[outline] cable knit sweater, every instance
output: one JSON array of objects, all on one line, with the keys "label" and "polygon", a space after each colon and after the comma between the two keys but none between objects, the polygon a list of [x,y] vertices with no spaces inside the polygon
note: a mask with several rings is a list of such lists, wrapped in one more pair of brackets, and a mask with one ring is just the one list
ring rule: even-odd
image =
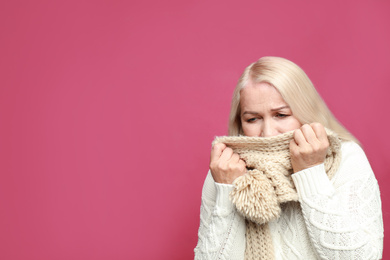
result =
[{"label": "cable knit sweater", "polygon": [[[295,173],[292,177],[298,193],[299,202],[291,202],[283,205],[281,215],[279,219],[269,222],[276,259],[378,259],[382,258],[383,242],[383,225],[379,187],[368,161],[362,149],[355,142],[343,142],[341,149],[342,157],[339,169],[331,181],[326,175],[323,164]],[[245,218],[239,214],[229,199],[229,194],[233,188],[233,185],[215,183],[209,171],[204,183],[198,237],[198,243],[195,249],[195,259],[230,259],[244,259],[245,245]]]}]

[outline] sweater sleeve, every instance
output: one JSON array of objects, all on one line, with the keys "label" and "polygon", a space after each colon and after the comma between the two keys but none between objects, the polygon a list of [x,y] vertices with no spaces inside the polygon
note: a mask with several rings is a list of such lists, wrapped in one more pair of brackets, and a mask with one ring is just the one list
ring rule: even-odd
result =
[{"label": "sweater sleeve", "polygon": [[245,245],[245,221],[243,217],[239,215],[235,207],[229,199],[229,192],[233,189],[233,185],[215,183],[210,172],[207,175],[203,188],[200,217],[200,225],[198,233],[198,242],[194,251],[196,260],[229,259],[235,260],[244,259]]},{"label": "sweater sleeve", "polygon": [[382,258],[383,242],[383,225],[380,194],[377,181],[366,157],[362,149],[355,142],[347,142],[342,144],[342,158],[340,166],[333,179],[329,180],[325,172],[323,164],[293,174],[293,180],[296,186],[307,229],[313,246],[321,259],[378,259]]}]

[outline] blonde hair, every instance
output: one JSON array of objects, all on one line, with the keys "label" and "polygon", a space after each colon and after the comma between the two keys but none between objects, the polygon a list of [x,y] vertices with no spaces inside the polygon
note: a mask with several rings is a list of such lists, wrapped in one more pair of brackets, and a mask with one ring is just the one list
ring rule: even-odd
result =
[{"label": "blonde hair", "polygon": [[342,140],[346,141],[351,140],[359,143],[355,137],[338,122],[318,93],[310,80],[303,70],[296,64],[286,59],[278,57],[262,57],[262,58],[248,66],[244,71],[239,80],[234,91],[231,107],[229,122],[229,135],[233,136],[238,135],[243,135],[241,123],[240,94],[241,90],[247,85],[250,80],[253,83],[267,83],[276,88],[290,108],[294,116],[298,119],[301,124],[309,124],[315,122],[319,122],[325,127],[330,129],[337,133]]}]

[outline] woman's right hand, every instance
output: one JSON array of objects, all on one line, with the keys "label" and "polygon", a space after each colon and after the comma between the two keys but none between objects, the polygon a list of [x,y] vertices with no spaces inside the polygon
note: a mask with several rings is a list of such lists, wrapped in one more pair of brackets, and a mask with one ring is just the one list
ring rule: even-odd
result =
[{"label": "woman's right hand", "polygon": [[246,165],[244,161],[240,158],[238,154],[233,152],[233,150],[222,143],[218,143],[213,146],[211,151],[210,166],[210,170],[215,182],[220,183],[228,184],[232,184],[235,179],[240,176],[244,175],[246,172]]}]

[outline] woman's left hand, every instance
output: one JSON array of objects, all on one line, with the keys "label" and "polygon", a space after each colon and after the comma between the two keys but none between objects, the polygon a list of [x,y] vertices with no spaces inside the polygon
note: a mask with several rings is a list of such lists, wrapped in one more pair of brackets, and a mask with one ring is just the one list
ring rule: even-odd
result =
[{"label": "woman's left hand", "polygon": [[302,126],[298,129],[294,131],[294,139],[290,143],[291,161],[294,173],[323,163],[325,159],[329,145],[327,134],[322,124],[318,123],[313,123],[311,124],[306,124]]}]

